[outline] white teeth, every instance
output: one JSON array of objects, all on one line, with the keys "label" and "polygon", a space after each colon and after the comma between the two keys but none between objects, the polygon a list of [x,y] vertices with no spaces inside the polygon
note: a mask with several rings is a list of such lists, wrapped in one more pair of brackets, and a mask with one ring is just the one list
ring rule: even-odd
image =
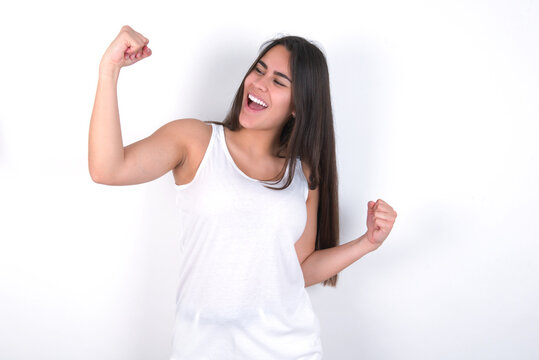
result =
[{"label": "white teeth", "polygon": [[268,106],[266,103],[250,94],[248,96],[251,101],[256,102],[256,103],[265,107],[269,107]]}]

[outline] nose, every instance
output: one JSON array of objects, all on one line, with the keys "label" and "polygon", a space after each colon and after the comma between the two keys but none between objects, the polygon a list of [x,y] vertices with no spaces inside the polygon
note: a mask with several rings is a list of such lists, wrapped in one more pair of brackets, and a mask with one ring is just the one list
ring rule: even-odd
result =
[{"label": "nose", "polygon": [[267,86],[266,81],[267,83],[267,78],[264,76],[260,76],[262,77],[257,78],[254,82],[255,87],[260,90],[265,92],[267,90]]}]

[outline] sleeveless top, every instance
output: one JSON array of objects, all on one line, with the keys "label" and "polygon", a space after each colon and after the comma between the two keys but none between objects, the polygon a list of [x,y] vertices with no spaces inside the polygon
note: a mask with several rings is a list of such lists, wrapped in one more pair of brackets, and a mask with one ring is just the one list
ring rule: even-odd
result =
[{"label": "sleeveless top", "polygon": [[228,150],[222,125],[211,124],[212,134],[203,158],[192,181],[186,184],[176,185],[176,202],[180,223],[180,273],[176,301],[176,311],[171,360],[217,360],[240,359],[319,360],[323,354],[320,336],[320,325],[305,287],[304,278],[294,245],[303,233],[307,221],[306,204],[308,185],[298,156],[293,182],[286,190],[267,189],[264,184],[274,187],[281,186],[287,180],[288,168],[280,184],[266,183],[248,176],[238,168]]}]

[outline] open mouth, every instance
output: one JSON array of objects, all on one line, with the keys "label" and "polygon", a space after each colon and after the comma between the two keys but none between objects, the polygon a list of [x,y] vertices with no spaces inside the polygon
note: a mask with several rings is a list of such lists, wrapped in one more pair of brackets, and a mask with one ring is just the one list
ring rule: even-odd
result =
[{"label": "open mouth", "polygon": [[254,111],[259,111],[263,110],[267,108],[267,106],[262,105],[262,104],[252,100],[251,97],[253,95],[248,94],[247,99],[247,106],[248,108]]}]

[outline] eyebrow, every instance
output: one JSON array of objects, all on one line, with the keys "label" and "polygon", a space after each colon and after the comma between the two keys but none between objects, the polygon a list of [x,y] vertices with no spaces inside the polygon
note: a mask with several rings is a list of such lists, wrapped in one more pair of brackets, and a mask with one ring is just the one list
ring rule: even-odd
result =
[{"label": "eyebrow", "polygon": [[[289,77],[282,73],[277,71],[274,71],[274,74],[282,77],[286,79],[291,83],[292,83],[291,79]],[[268,66],[261,60],[259,60],[259,62],[267,71]]]}]

